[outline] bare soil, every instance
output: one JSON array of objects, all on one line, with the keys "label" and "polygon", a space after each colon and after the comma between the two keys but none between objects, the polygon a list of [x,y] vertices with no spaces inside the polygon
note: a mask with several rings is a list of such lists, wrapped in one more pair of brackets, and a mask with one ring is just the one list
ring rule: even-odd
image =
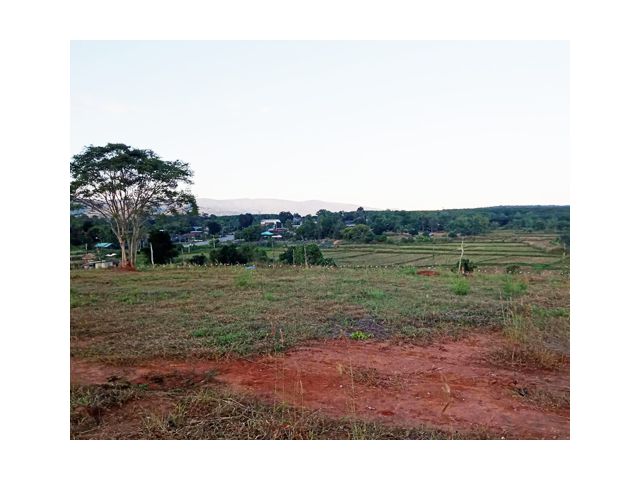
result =
[{"label": "bare soil", "polygon": [[[158,394],[150,396],[162,403],[164,393],[174,389],[188,389],[214,382],[222,382],[233,390],[270,401],[276,400],[319,411],[332,418],[356,417],[392,425],[411,427],[425,425],[460,433],[482,430],[507,438],[534,439],[569,439],[569,368],[567,364],[560,370],[526,370],[508,365],[498,366],[487,361],[493,351],[505,343],[500,334],[476,334],[463,339],[425,346],[345,339],[318,342],[294,349],[284,354],[258,357],[251,360],[211,360],[193,359],[182,361],[155,359],[136,366],[112,366],[75,358],[71,359],[71,384],[76,385],[97,385],[117,379],[144,385]],[[134,401],[113,412],[124,429],[131,429],[129,416],[147,411],[164,410],[164,405],[151,405],[148,398],[144,406]],[[110,433],[113,438],[123,438],[111,425]]]}]

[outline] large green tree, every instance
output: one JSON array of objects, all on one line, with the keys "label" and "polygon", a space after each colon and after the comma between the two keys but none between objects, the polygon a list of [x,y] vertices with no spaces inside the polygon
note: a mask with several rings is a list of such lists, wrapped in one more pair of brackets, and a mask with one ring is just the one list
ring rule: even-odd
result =
[{"label": "large green tree", "polygon": [[107,219],[121,247],[121,268],[135,268],[137,249],[144,224],[152,214],[164,211],[174,213],[187,207],[197,212],[195,197],[181,188],[192,183],[191,178],[193,174],[188,164],[179,160],[171,161],[163,161],[153,150],[133,148],[127,145],[110,143],[104,146],[88,146],[79,154],[73,156],[71,163],[71,181],[70,188],[71,200],[86,207],[91,211]]}]

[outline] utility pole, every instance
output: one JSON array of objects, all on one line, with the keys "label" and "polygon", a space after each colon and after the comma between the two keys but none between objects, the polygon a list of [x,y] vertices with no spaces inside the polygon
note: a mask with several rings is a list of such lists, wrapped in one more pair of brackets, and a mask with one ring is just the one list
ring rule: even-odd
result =
[{"label": "utility pole", "polygon": [[154,256],[153,247],[151,242],[149,242],[150,250],[150,254],[151,262],[153,267],[155,266],[154,261]]}]

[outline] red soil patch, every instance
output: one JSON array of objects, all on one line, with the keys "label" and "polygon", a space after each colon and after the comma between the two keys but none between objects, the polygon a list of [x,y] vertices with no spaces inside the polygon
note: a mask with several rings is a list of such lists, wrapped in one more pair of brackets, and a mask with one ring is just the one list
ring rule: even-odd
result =
[{"label": "red soil patch", "polygon": [[416,272],[417,275],[426,276],[435,276],[439,275],[439,272],[432,270],[420,270]]},{"label": "red soil patch", "polygon": [[353,415],[390,424],[409,426],[423,424],[460,432],[482,429],[509,438],[569,438],[569,405],[547,406],[530,401],[517,392],[540,391],[553,395],[568,395],[569,385],[568,367],[560,372],[540,371],[517,371],[491,365],[485,360],[489,352],[503,341],[498,335],[476,335],[460,341],[428,346],[399,345],[377,342],[358,342],[345,339],[313,344],[293,350],[282,356],[259,358],[255,360],[173,362],[160,359],[138,367],[113,367],[72,359],[71,383],[103,383],[109,376],[117,375],[134,383],[146,383],[151,388],[162,389],[193,386],[211,381],[216,370],[215,380],[225,382],[233,389],[269,400],[277,399],[296,405],[319,410],[326,415],[340,417]]}]

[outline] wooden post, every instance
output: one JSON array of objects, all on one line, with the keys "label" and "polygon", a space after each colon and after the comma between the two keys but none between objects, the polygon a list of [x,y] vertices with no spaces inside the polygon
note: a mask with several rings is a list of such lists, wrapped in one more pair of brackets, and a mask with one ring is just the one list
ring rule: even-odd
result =
[{"label": "wooden post", "polygon": [[151,242],[149,242],[150,250],[150,254],[151,262],[153,267],[155,266],[154,261],[154,256],[153,247]]},{"label": "wooden post", "polygon": [[306,243],[303,243],[303,249],[304,255],[305,267],[307,268],[309,267],[308,262],[306,250]]},{"label": "wooden post", "polygon": [[464,237],[461,242],[461,255],[459,261],[458,274],[462,273],[461,272],[461,263],[463,258],[464,246]]}]

